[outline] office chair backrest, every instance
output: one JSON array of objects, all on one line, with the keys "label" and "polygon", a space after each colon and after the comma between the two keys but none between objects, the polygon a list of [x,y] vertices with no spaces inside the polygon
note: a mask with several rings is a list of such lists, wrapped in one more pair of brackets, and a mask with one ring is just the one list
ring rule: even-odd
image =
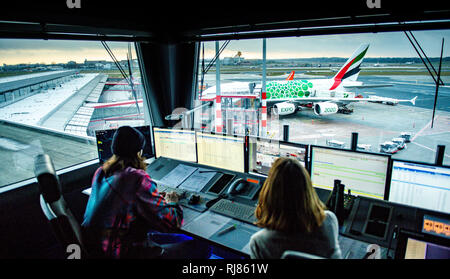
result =
[{"label": "office chair backrest", "polygon": [[298,251],[288,250],[286,250],[281,257],[281,259],[326,259],[326,258],[319,256],[302,252]]},{"label": "office chair backrest", "polygon": [[40,205],[46,217],[50,223],[57,237],[64,249],[67,249],[69,245],[76,244],[81,249],[80,254],[84,256],[88,254],[83,245],[81,229],[79,224],[68,207],[62,195],[60,182],[51,159],[47,154],[40,154],[35,157],[34,171],[37,179],[40,192]]}]

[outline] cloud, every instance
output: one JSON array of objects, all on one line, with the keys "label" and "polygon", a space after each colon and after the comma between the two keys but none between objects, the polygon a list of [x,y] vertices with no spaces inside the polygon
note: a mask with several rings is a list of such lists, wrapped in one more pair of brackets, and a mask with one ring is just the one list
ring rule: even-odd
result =
[{"label": "cloud", "polygon": [[[349,57],[358,46],[363,43],[369,43],[370,45],[367,57],[418,57],[413,47],[403,32],[386,32],[382,33],[369,33],[347,34],[312,36],[280,38],[271,38],[267,39],[267,59],[286,58],[332,57]],[[440,54],[441,42],[443,36],[447,42],[450,41],[450,30],[429,30],[425,31],[414,31],[413,33],[421,45],[428,57],[438,57]],[[247,40],[232,41],[227,47],[221,57],[231,56],[241,50],[243,58],[262,58],[262,39],[253,39]],[[205,57],[212,58],[215,53],[215,46],[214,42],[209,42],[205,44]],[[445,47],[444,52],[444,56],[448,55],[450,48],[449,42]]]},{"label": "cloud", "polygon": [[[0,39],[0,64],[38,63],[44,63],[49,64],[53,62],[58,63],[65,63],[69,61],[75,61],[81,64],[85,60],[105,60],[112,61],[109,55],[104,48],[101,42],[89,41],[39,40],[13,39]],[[106,42],[111,49],[118,60],[127,59],[126,55],[128,48],[128,43],[120,42]],[[133,53],[133,57],[136,57],[134,50],[132,46]]]}]

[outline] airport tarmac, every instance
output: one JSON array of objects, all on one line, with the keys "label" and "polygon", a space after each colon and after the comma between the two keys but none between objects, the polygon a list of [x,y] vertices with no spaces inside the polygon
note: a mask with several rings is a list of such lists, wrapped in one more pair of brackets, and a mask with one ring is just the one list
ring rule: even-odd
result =
[{"label": "airport tarmac", "polygon": [[[321,116],[315,115],[311,109],[305,109],[294,114],[277,118],[270,115],[268,120],[268,130],[271,136],[278,139],[282,138],[284,125],[289,125],[290,129],[289,141],[308,144],[326,145],[326,140],[332,139],[344,142],[349,149],[351,142],[351,136],[354,131],[358,133],[358,143],[371,145],[373,152],[379,152],[379,144],[392,138],[400,136],[401,132],[410,132],[413,140],[407,144],[407,148],[394,154],[393,158],[434,163],[438,145],[450,146],[450,86],[450,76],[443,77],[445,86],[440,87],[433,128],[431,127],[432,109],[434,102],[435,87],[430,76],[363,76],[358,79],[368,84],[381,83],[387,83],[393,85],[389,87],[371,88],[357,92],[365,95],[370,94],[391,98],[408,99],[418,96],[415,107],[407,103],[394,106],[376,103],[362,102],[352,104],[353,114],[336,114]],[[8,163],[0,167],[8,167],[14,164],[19,172],[30,166],[30,158],[39,150],[33,146],[41,146],[44,151],[48,146],[55,147],[72,145],[68,143],[55,145],[51,140],[42,140],[34,134],[27,136],[29,128],[23,131],[15,130],[7,135],[4,125],[0,125],[1,144],[2,152],[11,152],[15,154],[15,149],[29,150],[30,156],[22,152],[25,156],[13,156]],[[86,150],[86,157],[80,161],[96,158],[96,150],[95,145],[77,142],[73,149],[67,149],[67,156],[58,156],[64,159],[61,166],[68,166],[77,162],[65,162],[71,153],[80,156],[80,150]],[[261,82],[253,79],[258,75],[245,76],[233,74],[223,76],[222,82],[234,81],[234,77],[239,76],[239,81]],[[38,112],[44,112],[40,106],[44,100],[34,100],[30,97],[23,101],[32,101],[33,105],[25,106]],[[444,159],[444,165],[450,165],[450,151],[447,146]],[[18,179],[16,172],[11,172],[7,179],[6,184]],[[32,176],[31,170],[26,170],[24,179]],[[33,124],[32,120],[26,119],[25,124]],[[7,116],[5,120],[18,121]],[[35,145],[32,140],[38,140],[39,144]],[[0,187],[6,183],[1,180]],[[298,74],[297,78],[306,78]],[[2,108],[1,112],[6,112],[6,108]],[[36,121],[42,117],[36,117]],[[49,97],[53,101],[57,100]]]},{"label": "airport tarmac", "polygon": [[[371,145],[372,152],[379,152],[379,144],[399,136],[403,132],[408,132],[412,134],[411,141],[404,150],[399,150],[392,158],[434,163],[438,145],[450,146],[450,76],[441,77],[445,85],[439,87],[435,118],[432,129],[431,124],[436,87],[431,76],[417,75],[404,75],[378,76],[370,75],[368,76],[361,76],[357,79],[365,84],[389,84],[389,87],[368,88],[355,90],[356,94],[362,94],[365,98],[371,95],[408,100],[418,96],[415,106],[409,103],[402,103],[395,106],[376,103],[360,102],[349,105],[354,109],[352,114],[336,114],[321,116],[315,115],[311,109],[305,109],[294,114],[279,117],[268,115],[268,128],[269,136],[281,139],[283,135],[283,125],[289,125],[289,141],[309,144],[326,145],[326,140],[332,139],[344,142],[349,149],[351,145],[351,136],[353,132],[358,132],[358,143]],[[253,74],[247,76],[235,74],[222,74],[221,84],[234,81],[256,82],[260,83]],[[450,166],[450,151],[448,146],[445,151],[444,164]],[[294,79],[310,79],[308,76],[297,73]],[[215,82],[212,75],[204,80],[208,80],[208,85],[213,86]],[[271,76],[270,80],[284,80],[286,76],[279,76],[276,78]]]},{"label": "airport tarmac", "polygon": [[[351,114],[338,114],[323,116],[316,116],[311,109],[306,109],[295,114],[282,117],[270,116],[268,123],[268,130],[270,136],[282,138],[284,125],[289,125],[289,141],[307,144],[320,145],[326,145],[326,140],[332,139],[344,142],[349,149],[351,145],[351,137],[353,132],[358,132],[358,143],[371,145],[371,152],[379,152],[379,144],[400,136],[401,132],[410,132],[412,141],[407,144],[407,148],[396,153],[391,157],[399,159],[429,162],[435,162],[435,153],[438,145],[450,146],[450,112],[437,111],[432,129],[431,126],[432,110],[404,105],[391,106],[375,103],[362,102],[353,104],[354,112]],[[444,164],[450,165],[450,152],[447,147],[444,158]]]}]

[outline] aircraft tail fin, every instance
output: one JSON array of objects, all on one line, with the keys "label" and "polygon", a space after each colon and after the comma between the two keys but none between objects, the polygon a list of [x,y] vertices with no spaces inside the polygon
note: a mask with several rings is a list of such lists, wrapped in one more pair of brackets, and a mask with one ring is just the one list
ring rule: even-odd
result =
[{"label": "aircraft tail fin", "polygon": [[286,79],[287,80],[293,80],[294,78],[295,71],[292,71]]},{"label": "aircraft tail fin", "polygon": [[415,102],[417,98],[417,96],[414,97],[414,98],[409,101],[415,106]]},{"label": "aircraft tail fin", "polygon": [[344,79],[352,81],[356,81],[360,71],[360,66],[367,51],[369,47],[369,44],[362,44],[352,55],[340,69],[337,73],[333,78],[334,82],[332,86],[329,90],[333,90],[339,86]]}]

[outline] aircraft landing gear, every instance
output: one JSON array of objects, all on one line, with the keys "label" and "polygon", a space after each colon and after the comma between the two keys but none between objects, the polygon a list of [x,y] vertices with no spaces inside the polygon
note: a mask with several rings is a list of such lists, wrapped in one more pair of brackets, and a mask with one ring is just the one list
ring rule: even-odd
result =
[{"label": "aircraft landing gear", "polygon": [[338,110],[338,113],[346,114],[350,114],[353,113],[353,109],[349,108],[345,106],[342,107],[341,106]]}]

